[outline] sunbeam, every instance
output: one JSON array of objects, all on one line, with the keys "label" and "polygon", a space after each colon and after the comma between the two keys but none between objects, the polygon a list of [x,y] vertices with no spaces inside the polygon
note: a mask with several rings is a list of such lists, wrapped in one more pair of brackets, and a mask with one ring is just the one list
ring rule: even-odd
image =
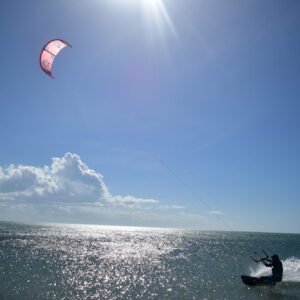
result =
[{"label": "sunbeam", "polygon": [[173,22],[169,14],[163,1],[164,0],[141,0],[143,11],[144,14],[147,20],[148,24],[151,27],[152,31],[154,26],[158,30],[161,35],[165,35],[166,34],[165,29],[166,31],[166,27],[172,35],[172,36],[177,38],[177,33]]}]

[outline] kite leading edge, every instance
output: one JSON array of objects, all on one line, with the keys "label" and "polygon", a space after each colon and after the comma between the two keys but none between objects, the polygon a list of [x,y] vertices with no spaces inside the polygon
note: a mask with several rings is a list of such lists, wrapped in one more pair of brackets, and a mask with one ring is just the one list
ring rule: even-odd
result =
[{"label": "kite leading edge", "polygon": [[54,39],[49,41],[48,41],[44,47],[42,48],[40,56],[40,66],[43,71],[50,77],[54,79],[53,75],[52,74],[52,68],[55,58],[60,52],[60,51],[66,47],[73,47],[68,43],[60,39]]}]

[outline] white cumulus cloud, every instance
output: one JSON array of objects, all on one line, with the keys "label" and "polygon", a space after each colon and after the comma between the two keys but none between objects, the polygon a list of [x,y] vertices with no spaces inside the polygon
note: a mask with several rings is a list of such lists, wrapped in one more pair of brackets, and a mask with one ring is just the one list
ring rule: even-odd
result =
[{"label": "white cumulus cloud", "polygon": [[109,191],[103,180],[103,176],[90,168],[83,162],[78,155],[70,153],[66,153],[62,158],[53,158],[50,166],[39,167],[18,165],[10,165],[6,168],[0,167],[0,201],[4,202],[23,203],[34,203],[47,204],[52,203],[82,205],[117,206],[137,207],[146,204],[156,205],[160,201],[153,199],[144,199],[129,195],[127,196],[113,196]]}]

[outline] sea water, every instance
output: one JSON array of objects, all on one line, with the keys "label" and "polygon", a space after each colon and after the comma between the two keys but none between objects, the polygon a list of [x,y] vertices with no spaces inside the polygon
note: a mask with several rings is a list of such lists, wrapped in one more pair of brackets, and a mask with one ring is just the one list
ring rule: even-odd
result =
[{"label": "sea water", "polygon": [[[34,225],[0,222],[0,299],[111,299],[252,299],[300,299],[300,235],[284,234],[228,232],[208,232],[166,229],[55,224],[41,225]],[[255,251],[261,253],[262,248],[270,254],[278,253],[283,262],[284,273],[283,282],[275,286],[247,287],[241,282],[240,275],[245,274],[256,276],[270,274],[270,269],[254,262],[248,257]]]}]

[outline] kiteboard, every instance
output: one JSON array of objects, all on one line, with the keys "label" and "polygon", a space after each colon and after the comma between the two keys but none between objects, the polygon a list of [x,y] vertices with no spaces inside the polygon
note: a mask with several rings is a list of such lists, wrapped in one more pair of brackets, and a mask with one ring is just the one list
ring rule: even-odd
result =
[{"label": "kiteboard", "polygon": [[254,277],[245,275],[241,275],[241,278],[244,284],[250,286],[264,285],[271,286],[275,285],[275,281],[274,283],[270,278],[266,277]]}]

